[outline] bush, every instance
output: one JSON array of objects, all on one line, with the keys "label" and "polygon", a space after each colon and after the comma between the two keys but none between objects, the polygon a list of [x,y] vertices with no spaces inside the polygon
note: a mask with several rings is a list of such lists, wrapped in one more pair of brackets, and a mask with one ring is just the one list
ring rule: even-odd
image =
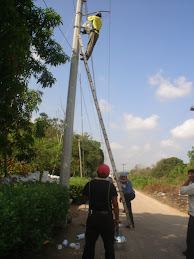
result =
[{"label": "bush", "polygon": [[65,222],[69,204],[69,193],[66,187],[52,183],[31,182],[21,183],[11,184],[0,187],[0,255],[4,255],[19,252],[20,254],[25,250],[31,250],[29,251],[38,250],[42,245],[45,240],[51,239],[52,234],[55,226]]},{"label": "bush", "polygon": [[79,203],[81,199],[82,195],[83,189],[85,185],[88,181],[88,179],[87,178],[73,177],[71,178],[70,179],[70,196],[73,200],[74,202]]},{"label": "bush", "polygon": [[131,177],[130,179],[132,182],[133,187],[137,189],[141,189],[140,190],[144,188],[147,184],[152,183],[156,181],[156,179],[152,177],[148,177],[141,175],[136,177]]}]

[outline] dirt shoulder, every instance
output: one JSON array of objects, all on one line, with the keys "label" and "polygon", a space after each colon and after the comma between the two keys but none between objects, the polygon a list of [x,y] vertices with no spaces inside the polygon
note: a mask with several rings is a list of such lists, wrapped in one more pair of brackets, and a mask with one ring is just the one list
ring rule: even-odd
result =
[{"label": "dirt shoulder", "polygon": [[188,209],[188,198],[186,194],[186,196],[180,195],[179,190],[180,192],[180,187],[178,186],[167,186],[157,190],[156,189],[149,188],[149,185],[148,188],[144,188],[143,193],[152,197],[157,200],[174,208],[175,208],[180,211],[183,212],[187,213]]}]

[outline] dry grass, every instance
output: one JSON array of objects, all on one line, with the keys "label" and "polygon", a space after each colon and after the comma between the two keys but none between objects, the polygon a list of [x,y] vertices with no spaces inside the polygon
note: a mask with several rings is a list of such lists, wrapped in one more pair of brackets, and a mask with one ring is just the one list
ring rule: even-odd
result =
[{"label": "dry grass", "polygon": [[188,208],[188,200],[187,196],[184,196],[180,195],[179,190],[180,192],[180,186],[173,186],[168,184],[162,183],[155,183],[153,184],[148,184],[148,185],[144,187],[143,192],[144,192],[150,195],[160,201],[183,212],[187,212]]}]

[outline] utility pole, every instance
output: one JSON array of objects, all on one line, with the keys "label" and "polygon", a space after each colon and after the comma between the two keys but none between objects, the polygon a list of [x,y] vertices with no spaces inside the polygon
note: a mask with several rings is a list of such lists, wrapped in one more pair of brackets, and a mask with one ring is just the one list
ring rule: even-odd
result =
[{"label": "utility pole", "polygon": [[85,0],[77,0],[77,4],[75,20],[74,32],[72,48],[70,74],[69,78],[68,95],[67,99],[66,116],[64,130],[63,146],[62,151],[61,165],[60,178],[60,184],[64,185],[68,187],[69,187],[70,170],[71,164],[72,149],[73,129],[74,118],[75,102],[76,91],[77,77],[78,64],[79,50],[79,46],[78,35],[80,32],[82,13],[82,9],[83,1]]},{"label": "utility pole", "polygon": [[123,166],[123,173],[124,171],[124,166],[127,164],[122,164]]},{"label": "utility pole", "polygon": [[81,154],[80,142],[80,138],[78,141],[78,144],[79,153],[80,165],[80,176],[82,179],[82,167]]}]

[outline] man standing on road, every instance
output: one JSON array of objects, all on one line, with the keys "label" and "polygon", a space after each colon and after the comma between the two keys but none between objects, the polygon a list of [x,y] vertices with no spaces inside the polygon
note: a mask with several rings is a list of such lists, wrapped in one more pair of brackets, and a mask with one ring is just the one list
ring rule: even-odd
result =
[{"label": "man standing on road", "polygon": [[[127,178],[127,174],[128,173],[124,172],[122,173],[121,174],[119,180],[121,182],[121,186],[123,191],[126,203],[129,213],[129,214],[133,228],[135,227],[134,222],[132,211],[131,202],[131,199],[132,201],[135,197],[135,192],[133,188],[132,189],[132,185],[131,181]],[[120,199],[120,203],[122,201],[121,197]]]},{"label": "man standing on road", "polygon": [[[103,164],[98,167],[98,172],[97,170],[98,177],[92,180],[85,185],[83,192],[82,202],[85,203],[88,198],[89,200],[89,213],[88,218],[86,224],[85,245],[83,254],[82,259],[93,259],[95,255],[95,244],[100,234],[104,242],[105,254],[105,259],[115,259],[114,248],[114,226],[117,227],[119,222],[119,210],[117,198],[117,192],[114,184],[107,180],[110,170],[108,166]],[[115,217],[113,221],[112,204]]]},{"label": "man standing on road", "polygon": [[188,213],[189,215],[189,220],[188,225],[186,242],[187,244],[187,250],[184,252],[183,252],[187,259],[193,259],[194,257],[194,169],[190,169],[188,172],[188,179],[182,187],[181,186],[180,193],[182,195],[188,195],[189,209]]}]

